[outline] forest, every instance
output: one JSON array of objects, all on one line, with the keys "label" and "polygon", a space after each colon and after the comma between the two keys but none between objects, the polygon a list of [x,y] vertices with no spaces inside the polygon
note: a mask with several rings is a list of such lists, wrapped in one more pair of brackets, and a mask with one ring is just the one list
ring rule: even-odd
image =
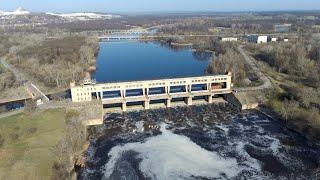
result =
[{"label": "forest", "polygon": [[319,139],[320,119],[320,58],[319,54],[320,46],[319,42],[315,37],[311,39],[299,39],[295,42],[287,43],[280,43],[261,45],[255,45],[247,46],[247,50],[252,53],[262,69],[273,79],[273,81],[278,88],[271,93],[267,95],[269,100],[266,105],[277,112],[281,117],[283,119],[300,131],[311,136],[312,139]]},{"label": "forest", "polygon": [[10,41],[15,42],[16,45],[11,46],[6,57],[9,62],[16,68],[20,69],[25,74],[34,78],[35,80],[44,84],[48,87],[56,87],[60,88],[69,86],[70,81],[75,80],[80,80],[88,76],[87,73],[95,69],[95,57],[98,51],[99,47],[97,38],[93,36],[88,36],[83,33],[61,33],[56,33],[56,35],[51,37],[46,37],[45,34],[29,34],[24,36],[20,33],[10,37]]}]

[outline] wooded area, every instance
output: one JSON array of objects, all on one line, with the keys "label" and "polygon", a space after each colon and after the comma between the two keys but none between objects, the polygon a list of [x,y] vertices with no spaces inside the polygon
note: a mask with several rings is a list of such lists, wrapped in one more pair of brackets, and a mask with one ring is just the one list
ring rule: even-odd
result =
[{"label": "wooded area", "polygon": [[232,72],[232,74],[233,80],[236,86],[239,86],[244,85],[244,81],[247,77],[245,69],[245,65],[244,60],[242,56],[236,49],[227,47],[229,48],[226,48],[224,53],[221,53],[212,60],[209,65],[206,71],[209,74],[224,74],[227,72]]},{"label": "wooded area", "polygon": [[48,87],[64,87],[69,86],[70,81],[83,79],[86,73],[87,72],[95,68],[95,56],[97,55],[99,47],[98,39],[95,37],[88,36],[84,33],[65,33],[61,32],[61,34],[56,34],[56,36],[50,37],[46,37],[45,34],[29,34],[25,36],[20,33],[11,36],[9,41],[15,42],[16,46],[11,46],[7,55],[7,58],[10,63],[21,71],[33,77],[38,81],[43,83]]},{"label": "wooded area", "polygon": [[288,121],[289,125],[293,125],[296,130],[303,132],[313,139],[319,139],[320,117],[320,65],[319,46],[318,41],[308,40],[298,40],[298,42],[262,45],[252,45],[247,48],[259,62],[266,72],[271,76],[282,91],[275,91],[268,95],[269,101],[267,104],[270,108],[274,109],[284,120]]}]

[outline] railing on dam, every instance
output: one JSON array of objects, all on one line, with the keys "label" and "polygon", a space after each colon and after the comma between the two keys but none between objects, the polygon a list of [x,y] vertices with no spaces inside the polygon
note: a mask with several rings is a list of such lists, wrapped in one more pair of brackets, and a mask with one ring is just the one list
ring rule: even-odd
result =
[{"label": "railing on dam", "polygon": [[194,98],[203,97],[210,103],[212,103],[213,96],[231,93],[231,72],[226,75],[208,76],[183,78],[167,79],[140,81],[122,82],[111,83],[93,84],[76,86],[74,82],[71,83],[71,89],[72,101],[75,102],[92,101],[93,99],[97,99],[101,100],[103,105],[117,106],[121,107],[123,111],[126,111],[128,105],[132,105],[139,104],[143,105],[145,109],[150,109],[150,104],[163,103],[168,107],[171,107],[171,103],[180,100],[184,100],[187,105],[191,105]]}]

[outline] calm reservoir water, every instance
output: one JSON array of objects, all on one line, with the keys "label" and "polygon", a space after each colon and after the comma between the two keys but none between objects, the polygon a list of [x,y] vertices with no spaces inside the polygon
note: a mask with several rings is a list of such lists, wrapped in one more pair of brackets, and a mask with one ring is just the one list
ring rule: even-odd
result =
[{"label": "calm reservoir water", "polygon": [[192,52],[191,47],[174,47],[167,44],[163,44],[152,42],[146,43],[142,43],[134,41],[125,41],[123,42],[106,42],[100,44],[100,51],[97,60],[97,70],[93,77],[97,79],[97,82],[104,82],[125,81],[140,80],[157,79],[182,77],[199,76],[204,75],[205,68],[207,67],[208,63],[212,56],[212,53],[204,52]]},{"label": "calm reservoir water", "polygon": [[[222,104],[201,105],[149,110],[107,114],[104,125],[90,128],[90,146],[87,153],[87,166],[79,172],[79,180],[89,179],[96,180],[197,180],[256,179],[260,180],[271,179],[290,180],[294,179],[309,180],[318,179],[319,175],[320,151],[319,147],[309,142],[300,135],[287,129],[277,121],[271,119],[256,111],[249,111],[241,112],[229,104],[221,103]],[[173,49],[169,46],[156,43],[143,44],[136,42],[126,43],[101,43],[101,51],[97,62],[98,68],[96,75],[98,82],[177,77],[202,75],[209,59],[207,55],[191,53],[190,47],[179,49]]]}]

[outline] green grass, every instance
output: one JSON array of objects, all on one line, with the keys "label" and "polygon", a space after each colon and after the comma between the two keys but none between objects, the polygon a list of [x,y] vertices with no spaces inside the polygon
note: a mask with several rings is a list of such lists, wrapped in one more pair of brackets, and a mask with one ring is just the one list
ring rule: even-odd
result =
[{"label": "green grass", "polygon": [[32,114],[20,114],[6,118],[0,119],[0,134],[5,139],[4,146],[0,148],[0,179],[27,179],[50,179],[53,161],[53,157],[50,151],[50,148],[57,144],[63,135],[63,130],[65,125],[64,118],[65,110],[48,110],[44,112],[39,112]]}]

